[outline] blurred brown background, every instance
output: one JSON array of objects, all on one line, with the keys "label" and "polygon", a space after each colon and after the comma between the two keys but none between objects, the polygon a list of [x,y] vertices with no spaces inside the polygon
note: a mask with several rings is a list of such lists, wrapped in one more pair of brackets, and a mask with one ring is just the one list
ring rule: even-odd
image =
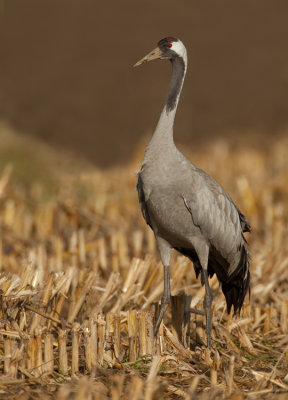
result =
[{"label": "blurred brown background", "polygon": [[269,141],[271,137],[284,131],[288,124],[288,0],[237,0],[186,0],[182,1],[160,0],[125,0],[117,1],[75,0],[0,0],[0,49],[1,53],[0,72],[0,117],[25,134],[33,135],[61,148],[74,149],[101,167],[130,161],[133,152],[142,139],[153,131],[164,102],[170,73],[170,63],[155,62],[133,70],[132,65],[152,49],[161,38],[168,35],[178,36],[186,45],[189,57],[189,67],[176,121],[176,141],[188,144],[192,147],[212,137],[234,137],[239,140]]}]

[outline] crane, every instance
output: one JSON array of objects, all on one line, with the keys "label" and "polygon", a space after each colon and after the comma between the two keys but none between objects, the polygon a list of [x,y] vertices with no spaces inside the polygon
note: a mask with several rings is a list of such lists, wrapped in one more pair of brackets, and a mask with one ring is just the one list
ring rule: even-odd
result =
[{"label": "crane", "polygon": [[201,284],[205,286],[204,306],[206,318],[206,325],[207,347],[211,350],[211,315],[212,295],[208,278],[216,274],[226,300],[228,314],[234,306],[234,314],[240,311],[250,284],[249,257],[243,232],[250,232],[250,224],[234,203],[228,193],[209,175],[189,161],[175,146],[173,136],[173,130],[174,120],[181,91],[187,68],[187,53],[184,44],[178,39],[174,37],[167,37],[159,41],[156,48],[135,64],[137,66],[156,59],[169,60],[172,65],[172,75],[166,101],[150,143],[147,147],[141,169],[138,175],[137,190],[142,213],[145,220],[154,232],[160,256],[164,269],[164,290],[159,311],[154,328],[154,335],[156,335],[170,300],[170,277],[169,270],[171,250],[175,249],[193,262],[196,277],[201,276]]}]

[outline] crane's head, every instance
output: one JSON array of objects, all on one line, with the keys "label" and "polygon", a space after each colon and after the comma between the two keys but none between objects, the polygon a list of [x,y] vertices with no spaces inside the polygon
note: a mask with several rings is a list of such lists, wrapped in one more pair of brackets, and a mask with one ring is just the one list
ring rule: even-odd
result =
[{"label": "crane's head", "polygon": [[144,63],[157,59],[168,59],[172,61],[176,58],[179,57],[183,58],[185,63],[187,60],[186,49],[183,43],[179,39],[172,37],[166,37],[158,42],[157,47],[144,57],[133,66],[138,66]]}]

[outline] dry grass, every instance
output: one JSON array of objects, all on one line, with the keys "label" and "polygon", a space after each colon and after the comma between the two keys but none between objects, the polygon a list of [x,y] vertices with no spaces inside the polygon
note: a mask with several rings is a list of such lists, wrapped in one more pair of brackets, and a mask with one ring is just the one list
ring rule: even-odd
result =
[{"label": "dry grass", "polygon": [[288,389],[288,252],[287,237],[288,215],[287,211],[288,191],[288,139],[282,138],[268,149],[235,148],[220,141],[189,155],[194,162],[212,174],[228,190],[252,223],[253,231],[248,239],[250,244],[252,281],[251,298],[247,298],[241,317],[227,316],[223,296],[216,279],[210,280],[214,295],[213,310],[213,350],[211,358],[205,347],[205,329],[203,317],[192,315],[190,319],[184,318],[185,307],[190,304],[202,310],[204,291],[196,279],[190,261],[175,253],[171,267],[173,301],[155,341],[152,334],[153,320],[162,291],[162,270],[152,233],[144,224],[139,209],[135,188],[135,172],[138,168],[139,158],[129,166],[104,172],[91,169],[85,173],[72,174],[49,167],[50,178],[57,181],[58,192],[43,201],[42,195],[45,184],[36,179],[24,183],[13,179],[13,166],[7,165],[2,169],[0,183],[1,223],[0,284],[1,293],[0,324],[0,395],[8,399],[129,399],[192,399],[228,398],[233,399],[252,398],[286,398]]}]

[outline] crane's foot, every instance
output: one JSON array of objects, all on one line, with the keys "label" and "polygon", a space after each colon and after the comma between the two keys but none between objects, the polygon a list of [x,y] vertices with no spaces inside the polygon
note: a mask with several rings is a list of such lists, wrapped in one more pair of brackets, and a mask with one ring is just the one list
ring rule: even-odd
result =
[{"label": "crane's foot", "polygon": [[161,304],[160,308],[156,322],[153,333],[155,338],[156,334],[157,335],[159,328],[164,316],[166,310],[170,301],[170,295],[168,296],[163,296],[161,300]]},{"label": "crane's foot", "polygon": [[184,312],[187,313],[196,313],[194,314],[205,316],[206,314],[204,311],[195,309],[193,308],[190,308]]}]

